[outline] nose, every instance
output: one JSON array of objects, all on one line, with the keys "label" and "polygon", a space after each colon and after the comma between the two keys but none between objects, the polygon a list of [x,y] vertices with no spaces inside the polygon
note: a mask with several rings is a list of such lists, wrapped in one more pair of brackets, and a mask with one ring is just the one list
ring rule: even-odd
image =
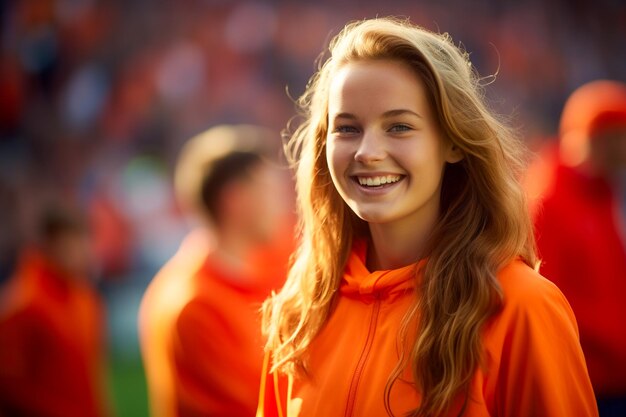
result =
[{"label": "nose", "polygon": [[355,161],[367,164],[383,160],[385,158],[386,154],[384,139],[374,132],[365,132],[361,137],[361,139],[354,157]]}]

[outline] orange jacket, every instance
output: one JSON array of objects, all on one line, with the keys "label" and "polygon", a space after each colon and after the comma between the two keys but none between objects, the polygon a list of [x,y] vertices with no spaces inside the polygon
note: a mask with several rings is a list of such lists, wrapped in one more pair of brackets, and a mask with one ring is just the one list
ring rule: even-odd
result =
[{"label": "orange jacket", "polygon": [[97,417],[106,415],[103,394],[103,310],[96,293],[86,284],[60,275],[43,255],[35,251],[29,251],[22,256],[16,273],[0,296],[0,416],[24,415],[44,417]]},{"label": "orange jacket", "polygon": [[[386,416],[384,394],[387,380],[398,360],[397,336],[401,319],[413,301],[416,264],[396,270],[369,272],[364,265],[364,248],[358,246],[348,262],[337,305],[327,323],[309,348],[309,376],[296,379],[270,374],[263,380],[257,416],[305,417],[312,416]],[[485,367],[476,371],[471,381],[467,409],[464,416],[555,416],[597,416],[595,401],[579,343],[575,318],[566,300],[556,287],[518,260],[501,270],[498,277],[504,293],[504,308],[487,323],[483,331]],[[420,395],[408,382],[397,381],[391,390],[390,403],[394,415],[400,416],[419,405]],[[458,416],[462,400],[459,396],[448,416]]]},{"label": "orange jacket", "polygon": [[[237,277],[206,260],[211,247],[196,235],[188,238],[174,258],[160,271],[148,288],[141,305],[139,323],[141,347],[147,378],[152,416],[166,417],[181,416],[254,416],[261,374],[263,354],[259,309],[271,289],[283,283],[287,256],[277,258],[277,253],[263,257],[264,261],[270,258],[274,261],[273,274],[266,270],[258,277]],[[265,274],[274,275],[272,279]]]}]

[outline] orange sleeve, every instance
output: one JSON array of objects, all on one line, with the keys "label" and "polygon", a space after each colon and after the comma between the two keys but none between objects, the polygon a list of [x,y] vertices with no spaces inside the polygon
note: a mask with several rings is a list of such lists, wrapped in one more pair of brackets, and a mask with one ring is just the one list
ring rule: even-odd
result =
[{"label": "orange sleeve", "polygon": [[496,402],[499,415],[524,417],[539,416],[549,417],[574,416],[597,416],[598,412],[579,339],[576,321],[568,302],[556,286],[539,276],[538,285],[527,288],[516,288],[502,314],[506,325],[501,329],[504,333]]},{"label": "orange sleeve", "polygon": [[176,323],[174,342],[174,362],[176,377],[175,387],[178,411],[181,416],[190,415],[254,415],[258,388],[258,370],[251,378],[246,358],[239,357],[240,347],[227,345],[224,341],[229,340],[228,333],[232,331],[208,305],[199,301],[191,301],[182,311]]}]

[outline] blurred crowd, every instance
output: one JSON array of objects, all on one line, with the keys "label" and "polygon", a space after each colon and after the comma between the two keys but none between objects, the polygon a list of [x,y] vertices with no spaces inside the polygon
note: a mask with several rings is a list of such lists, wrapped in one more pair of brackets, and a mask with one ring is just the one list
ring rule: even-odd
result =
[{"label": "blurred crowd", "polygon": [[251,123],[268,127],[278,134],[294,115],[293,98],[300,96],[324,45],[347,21],[380,15],[405,16],[429,29],[447,32],[466,49],[488,88],[490,104],[513,121],[532,148],[538,149],[556,136],[563,104],[574,89],[592,79],[626,80],[626,5],[618,0],[541,1],[455,0],[431,1],[334,1],[118,0],[0,0],[0,284],[15,272],[21,250],[40,237],[42,208],[60,204],[82,213],[94,255],[88,275],[106,297],[114,347],[136,349],[135,315],[143,289],[172,254],[195,221],[176,202],[172,184],[177,155],[187,139],[217,124]]},{"label": "blurred crowd", "polygon": [[16,249],[33,235],[33,217],[42,199],[60,195],[87,209],[93,227],[100,273],[104,279],[118,279],[132,268],[155,267],[171,252],[183,233],[169,185],[174,158],[184,140],[216,123],[237,122],[256,123],[280,130],[293,114],[292,98],[301,93],[325,41],[348,20],[387,14],[409,16],[415,22],[436,30],[448,31],[470,52],[472,61],[490,86],[494,106],[514,116],[528,138],[553,135],[564,99],[578,85],[595,78],[623,79],[626,75],[626,9],[620,1],[509,1],[373,2],[248,2],[197,0],[173,1],[22,0],[1,2],[0,89],[0,221],[0,264],[3,277],[10,268]]}]

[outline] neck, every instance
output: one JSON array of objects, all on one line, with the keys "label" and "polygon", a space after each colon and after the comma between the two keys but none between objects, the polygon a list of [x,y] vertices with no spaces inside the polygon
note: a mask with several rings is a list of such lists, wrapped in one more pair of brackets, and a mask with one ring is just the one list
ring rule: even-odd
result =
[{"label": "neck", "polygon": [[428,203],[415,213],[400,219],[386,223],[370,223],[369,226],[372,243],[369,249],[367,267],[371,270],[388,270],[397,269],[418,262],[424,255],[425,247],[439,216],[439,203],[437,194],[436,200]]},{"label": "neck", "polygon": [[223,227],[216,232],[216,245],[210,257],[219,264],[238,275],[246,275],[250,266],[248,262],[253,245],[244,233],[240,233],[235,229],[231,230],[230,228]]}]

